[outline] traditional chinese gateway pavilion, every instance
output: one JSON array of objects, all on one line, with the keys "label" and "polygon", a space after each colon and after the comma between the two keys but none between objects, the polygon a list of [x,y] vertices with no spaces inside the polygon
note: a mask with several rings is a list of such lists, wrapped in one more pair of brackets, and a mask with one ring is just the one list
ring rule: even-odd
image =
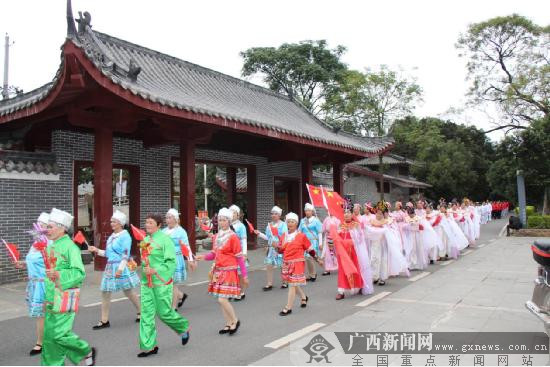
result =
[{"label": "traditional chinese gateway pavilion", "polygon": [[[261,228],[265,227],[277,190],[287,190],[288,209],[299,212],[307,197],[303,184],[312,182],[312,164],[333,164],[333,188],[341,192],[343,184],[343,166],[347,163],[386,152],[393,144],[391,139],[361,137],[335,131],[311,114],[293,98],[223,74],[93,30],[90,14],[86,12],[75,22],[69,0],[67,4],[67,37],[61,48],[61,63],[53,81],[37,89],[0,102],[0,237],[18,244],[24,256],[31,240],[26,231],[42,211],[57,207],[75,214],[75,223],[87,220],[93,229],[93,242],[104,247],[104,240],[111,231],[109,222],[115,204],[113,188],[114,174],[124,171],[124,185],[131,223],[141,224],[147,212],[164,212],[173,205],[180,208],[182,224],[193,238],[195,233],[195,163],[218,164],[227,167],[227,202],[231,203],[237,194],[235,171],[246,169],[247,218]],[[6,256],[0,256],[0,284],[22,278],[23,273],[15,270]],[[81,184],[87,174],[93,183],[93,195],[89,197],[93,211],[78,210],[86,201],[86,185]],[[96,261],[96,271],[105,265]],[[174,186],[174,175],[180,178]]]}]

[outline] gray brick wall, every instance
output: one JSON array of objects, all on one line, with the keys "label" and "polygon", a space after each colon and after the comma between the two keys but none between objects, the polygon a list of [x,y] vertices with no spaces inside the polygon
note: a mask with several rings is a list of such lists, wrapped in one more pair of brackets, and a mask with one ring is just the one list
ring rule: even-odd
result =
[{"label": "gray brick wall", "polygon": [[[48,211],[54,207],[73,213],[73,160],[93,161],[94,143],[93,134],[57,130],[52,132],[52,150],[56,155],[56,159],[60,169],[60,181],[44,181],[0,179],[0,238],[18,244],[23,260],[30,245],[31,238],[26,232],[42,211]],[[179,147],[175,145],[155,147],[145,149],[141,141],[115,137],[113,144],[113,163],[138,165],[140,169],[140,215],[142,220],[148,212],[164,212],[170,207],[170,181],[171,159],[179,156]],[[301,177],[301,167],[299,162],[268,162],[265,158],[212,150],[198,149],[196,153],[196,160],[205,159],[240,164],[252,164],[256,166],[257,174],[257,202],[258,228],[265,228],[270,216],[270,210],[274,203],[273,192],[274,176]],[[4,251],[0,251],[0,284],[21,280],[25,278],[27,272],[14,269]]]}]

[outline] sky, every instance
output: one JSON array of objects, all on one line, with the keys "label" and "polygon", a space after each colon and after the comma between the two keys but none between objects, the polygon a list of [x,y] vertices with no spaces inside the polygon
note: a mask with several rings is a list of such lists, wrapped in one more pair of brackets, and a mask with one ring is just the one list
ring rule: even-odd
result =
[{"label": "sky", "polygon": [[[245,0],[202,0],[198,1],[154,0],[73,0],[72,8],[76,19],[80,10],[91,12],[93,29],[239,78],[243,61],[238,53],[251,47],[278,46],[282,43],[324,39],[333,47],[343,44],[348,49],[342,60],[353,69],[377,68],[381,64],[403,69],[405,73],[415,78],[424,91],[423,102],[416,107],[415,114],[420,117],[429,116],[451,117],[456,121],[487,129],[493,127],[490,116],[493,112],[467,111],[459,115],[448,115],[449,108],[463,108],[468,85],[465,65],[467,61],[459,57],[455,44],[460,34],[466,30],[468,25],[494,17],[518,13],[541,25],[549,24],[550,0],[463,0],[459,1],[397,0],[371,1],[279,0],[275,1]],[[1,0],[0,5],[0,34],[8,33],[11,39],[9,78],[11,84],[29,91],[51,81],[60,64],[60,48],[66,36],[66,0]],[[496,141],[501,138],[501,133],[493,133],[489,137]],[[253,78],[252,82],[261,83],[261,79]]]}]

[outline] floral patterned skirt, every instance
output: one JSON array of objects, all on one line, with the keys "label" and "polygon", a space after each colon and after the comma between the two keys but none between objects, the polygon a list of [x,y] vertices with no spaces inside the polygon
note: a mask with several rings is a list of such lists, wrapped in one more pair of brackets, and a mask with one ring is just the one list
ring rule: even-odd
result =
[{"label": "floral patterned skirt", "polygon": [[299,286],[306,285],[305,268],[305,259],[299,260],[283,261],[281,275],[282,280],[290,286]]},{"label": "floral patterned skirt", "polygon": [[108,262],[103,273],[100,289],[106,292],[113,292],[122,291],[135,288],[140,285],[140,281],[138,276],[135,271],[130,271],[127,267],[123,270],[120,277],[116,278],[115,274],[120,263],[121,262],[116,261],[112,262]]},{"label": "floral patterned skirt", "polygon": [[29,317],[33,318],[44,317],[44,311],[45,289],[44,279],[35,278],[31,278],[27,284],[26,293],[26,300],[28,308],[29,313]]},{"label": "floral patterned skirt", "polygon": [[241,294],[241,289],[239,277],[236,266],[232,267],[214,267],[211,274],[211,279],[208,288],[208,293],[217,298],[238,298]]},{"label": "floral patterned skirt", "polygon": [[173,279],[174,284],[180,284],[184,283],[187,278],[186,265],[185,260],[182,253],[177,253],[176,256],[176,267]]}]

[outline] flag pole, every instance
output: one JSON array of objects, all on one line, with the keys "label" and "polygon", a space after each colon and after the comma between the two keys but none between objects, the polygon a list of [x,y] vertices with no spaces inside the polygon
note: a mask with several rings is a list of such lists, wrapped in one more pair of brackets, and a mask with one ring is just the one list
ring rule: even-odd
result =
[{"label": "flag pole", "polygon": [[328,215],[330,216],[331,214],[330,215],[330,210],[329,210],[327,201],[325,196],[325,192],[323,187],[321,184],[320,186],[323,199],[323,203],[325,207],[327,210]]}]

